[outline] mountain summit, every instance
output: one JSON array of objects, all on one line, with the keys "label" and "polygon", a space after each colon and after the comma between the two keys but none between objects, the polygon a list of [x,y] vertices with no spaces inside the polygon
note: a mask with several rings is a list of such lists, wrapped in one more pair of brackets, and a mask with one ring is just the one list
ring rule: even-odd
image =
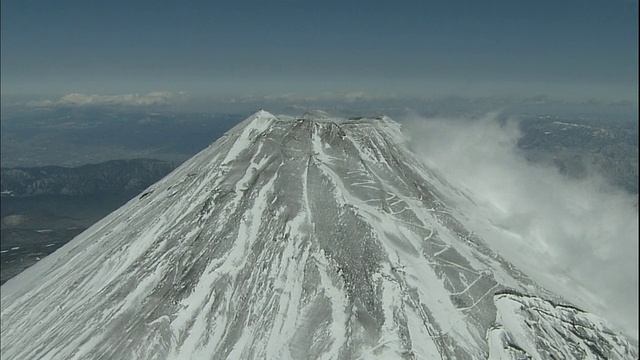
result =
[{"label": "mountain summit", "polygon": [[2,286],[1,358],[5,359],[423,359],[428,358],[469,359],[638,358],[638,345],[611,329],[603,320],[579,309],[539,286],[480,235],[485,232],[456,207],[457,199],[473,199],[422,164],[407,148],[402,127],[387,117],[338,119],[317,111],[300,117],[277,117],[261,109],[156,184],[52,254]]}]

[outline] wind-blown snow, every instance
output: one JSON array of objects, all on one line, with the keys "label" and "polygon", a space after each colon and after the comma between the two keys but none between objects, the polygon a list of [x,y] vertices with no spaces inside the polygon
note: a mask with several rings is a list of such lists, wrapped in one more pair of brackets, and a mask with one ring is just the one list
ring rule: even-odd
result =
[{"label": "wind-blown snow", "polygon": [[[485,242],[470,225],[492,227],[475,216],[469,223],[451,200],[467,194],[453,187],[438,173],[422,166],[405,147],[402,127],[388,118],[334,119],[322,112],[297,118],[280,118],[260,110],[163,179],[51,255],[2,286],[2,359],[212,359],[229,358],[264,359],[517,358],[525,353],[537,359],[582,354],[595,357],[637,358],[637,346],[612,330],[602,320],[573,308],[532,281],[526,274],[500,256],[500,248],[489,247],[499,241]],[[527,327],[532,318],[537,321],[536,332]]]}]

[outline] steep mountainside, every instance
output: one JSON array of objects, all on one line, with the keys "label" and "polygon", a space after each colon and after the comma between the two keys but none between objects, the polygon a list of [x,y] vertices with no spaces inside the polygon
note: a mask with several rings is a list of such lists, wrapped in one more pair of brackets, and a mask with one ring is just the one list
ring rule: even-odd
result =
[{"label": "steep mountainside", "polygon": [[2,359],[96,359],[210,359],[229,358],[284,359],[429,358],[466,359],[638,358],[637,344],[611,329],[604,320],[581,310],[543,288],[500,253],[514,241],[484,218],[479,204],[474,211],[473,196],[452,186],[435,171],[424,167],[405,147],[401,126],[385,117],[338,120],[319,112],[296,118],[277,117],[260,110],[147,190],[49,256],[2,286]]}]

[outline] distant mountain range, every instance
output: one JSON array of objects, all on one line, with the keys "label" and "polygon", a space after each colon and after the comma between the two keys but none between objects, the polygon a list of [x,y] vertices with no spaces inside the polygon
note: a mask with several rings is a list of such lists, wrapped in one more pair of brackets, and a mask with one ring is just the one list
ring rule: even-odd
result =
[{"label": "distant mountain range", "polygon": [[133,191],[140,191],[170,172],[176,165],[170,162],[151,159],[133,159],[129,160],[114,160],[102,163],[85,165],[72,168],[53,166],[26,168],[1,168],[0,188],[3,194],[16,196],[51,195],[66,195],[73,196],[103,193],[115,193]]}]

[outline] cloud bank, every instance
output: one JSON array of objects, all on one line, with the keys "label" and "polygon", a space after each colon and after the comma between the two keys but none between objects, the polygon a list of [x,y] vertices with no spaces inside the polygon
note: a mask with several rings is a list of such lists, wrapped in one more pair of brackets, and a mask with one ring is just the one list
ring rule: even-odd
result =
[{"label": "cloud bank", "polygon": [[543,93],[530,97],[514,94],[506,96],[457,94],[452,90],[433,94],[429,92],[416,95],[409,92],[379,91],[369,91],[359,89],[354,91],[292,92],[243,93],[245,94],[197,92],[193,93],[158,91],[146,94],[128,93],[105,94],[89,93],[70,93],[55,99],[50,98],[44,99],[22,96],[3,96],[2,109],[20,109],[83,108],[94,107],[115,108],[169,107],[185,111],[212,112],[250,113],[262,107],[272,112],[294,115],[311,110],[324,110],[338,116],[387,115],[396,118],[405,114],[410,109],[432,116],[458,116],[471,113],[482,114],[497,108],[512,114],[527,114],[531,115],[552,114],[559,116],[588,117],[601,117],[609,119],[637,119],[638,102],[622,99],[611,101],[604,99],[584,98],[569,100]]},{"label": "cloud bank", "polygon": [[[637,198],[610,186],[596,174],[580,180],[571,180],[560,174],[556,168],[528,163],[516,146],[520,133],[516,121],[499,122],[495,113],[476,119],[426,119],[411,115],[403,122],[410,131],[414,150],[428,165],[436,168],[474,194],[490,210],[484,214],[498,227],[511,234],[521,243],[508,245],[512,254],[506,258],[518,265],[526,263],[533,258],[545,260],[529,267],[534,273],[527,273],[548,288],[587,310],[599,314],[627,333],[638,338],[638,219]],[[577,283],[586,288],[591,300],[581,296]]]},{"label": "cloud bank", "polygon": [[55,106],[62,107],[100,107],[109,106],[132,107],[138,107],[161,106],[171,105],[178,100],[182,99],[187,95],[184,93],[174,93],[162,91],[145,94],[114,94],[110,95],[100,94],[93,94],[71,93],[63,96],[57,100],[32,101],[26,104],[31,107],[51,107]]}]

